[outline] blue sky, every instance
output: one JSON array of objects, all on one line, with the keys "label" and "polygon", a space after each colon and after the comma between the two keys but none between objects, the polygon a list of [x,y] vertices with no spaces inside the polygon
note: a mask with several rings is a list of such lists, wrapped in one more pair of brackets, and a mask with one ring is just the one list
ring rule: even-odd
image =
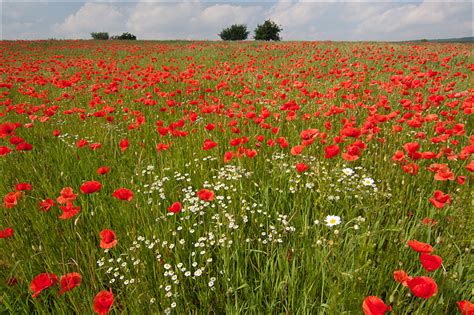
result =
[{"label": "blue sky", "polygon": [[221,29],[233,23],[246,24],[250,31],[266,19],[272,19],[283,27],[282,36],[284,40],[397,40],[431,38],[444,38],[473,36],[473,4],[469,1],[380,1],[290,1],[245,1],[231,2],[208,0],[162,1],[151,0],[143,1],[38,1],[32,2],[19,0],[7,1],[1,0],[1,31],[0,35],[2,39],[41,39],[56,38],[85,39],[90,38],[90,33],[96,31],[107,31],[111,35],[129,31],[141,39],[200,39],[217,40]]}]

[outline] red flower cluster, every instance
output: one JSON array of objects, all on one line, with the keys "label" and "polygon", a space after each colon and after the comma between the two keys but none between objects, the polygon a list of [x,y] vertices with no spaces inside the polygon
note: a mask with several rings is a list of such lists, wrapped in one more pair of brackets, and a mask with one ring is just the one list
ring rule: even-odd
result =
[{"label": "red flower cluster", "polygon": [[[42,273],[38,275],[31,281],[30,288],[33,292],[32,298],[36,298],[42,291],[54,286],[58,283],[58,278],[55,274],[51,273]],[[61,276],[59,283],[60,289],[58,294],[61,295],[67,292],[80,285],[82,278],[80,274],[74,272]]]}]

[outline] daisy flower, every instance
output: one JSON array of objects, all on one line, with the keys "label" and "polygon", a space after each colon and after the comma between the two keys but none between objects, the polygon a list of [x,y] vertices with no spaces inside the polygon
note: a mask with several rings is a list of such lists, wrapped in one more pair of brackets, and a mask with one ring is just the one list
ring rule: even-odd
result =
[{"label": "daisy flower", "polygon": [[341,218],[339,216],[329,215],[325,218],[326,226],[330,227],[338,225],[341,223]]}]

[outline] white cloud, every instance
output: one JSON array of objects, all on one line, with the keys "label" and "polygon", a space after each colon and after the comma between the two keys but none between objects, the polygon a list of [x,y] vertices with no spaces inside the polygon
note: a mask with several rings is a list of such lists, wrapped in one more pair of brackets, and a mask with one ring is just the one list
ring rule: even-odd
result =
[{"label": "white cloud", "polygon": [[63,22],[55,26],[55,28],[57,35],[69,38],[89,38],[91,32],[106,31],[112,34],[125,31],[123,22],[125,18],[124,12],[114,5],[102,3],[85,3],[78,11],[66,17]]},{"label": "white cloud", "polygon": [[472,3],[460,2],[438,2],[426,1],[419,4],[404,4],[396,6],[392,6],[382,12],[377,12],[367,17],[358,24],[355,30],[355,34],[366,39],[389,40],[397,40],[423,38],[444,38],[449,37],[472,36],[472,27],[468,28],[464,27],[470,18],[472,24],[472,17],[469,13],[472,9]]},{"label": "white cloud", "polygon": [[217,35],[223,27],[236,23],[243,24],[252,23],[261,14],[262,8],[259,6],[246,6],[223,4],[216,4],[212,5],[195,2],[181,2],[179,3],[139,3],[133,10],[127,22],[128,28],[140,38],[145,39],[218,39]]}]

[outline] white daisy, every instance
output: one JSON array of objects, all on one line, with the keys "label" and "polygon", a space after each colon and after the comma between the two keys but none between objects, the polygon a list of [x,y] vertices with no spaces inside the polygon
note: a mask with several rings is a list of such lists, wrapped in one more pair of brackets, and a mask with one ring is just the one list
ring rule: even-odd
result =
[{"label": "white daisy", "polygon": [[350,168],[346,168],[342,169],[342,171],[345,175],[349,176],[353,174],[355,172]]},{"label": "white daisy", "polygon": [[339,216],[329,215],[325,218],[326,226],[330,227],[338,225],[341,223],[341,218]]},{"label": "white daisy", "polygon": [[362,183],[364,186],[372,186],[374,184],[374,180],[368,177],[364,177],[366,178],[363,178]]}]

